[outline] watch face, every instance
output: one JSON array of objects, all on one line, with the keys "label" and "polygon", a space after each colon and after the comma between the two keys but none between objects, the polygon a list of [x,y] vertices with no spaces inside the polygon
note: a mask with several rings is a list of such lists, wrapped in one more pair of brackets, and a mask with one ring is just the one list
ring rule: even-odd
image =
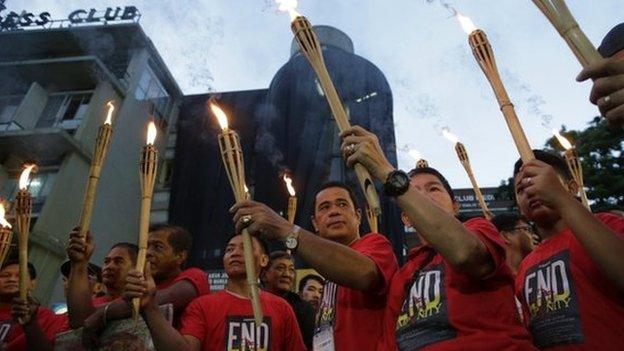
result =
[{"label": "watch face", "polygon": [[285,245],[287,249],[292,249],[296,248],[297,244],[297,239],[293,237],[288,237],[285,242]]}]

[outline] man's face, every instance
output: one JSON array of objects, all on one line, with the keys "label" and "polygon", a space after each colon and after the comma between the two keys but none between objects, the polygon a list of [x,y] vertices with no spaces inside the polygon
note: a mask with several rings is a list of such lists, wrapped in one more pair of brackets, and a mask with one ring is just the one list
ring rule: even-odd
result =
[{"label": "man's face", "polygon": [[523,257],[529,254],[534,248],[534,242],[532,236],[532,229],[530,225],[526,222],[522,220],[519,220],[511,231],[507,232],[501,232],[507,240],[507,244],[510,250],[514,250],[519,252]]},{"label": "man's face", "polygon": [[16,296],[19,292],[19,264],[12,264],[5,267],[0,273],[0,296],[5,297],[11,297]]},{"label": "man's face", "polygon": [[180,253],[175,253],[174,249],[169,242],[169,231],[163,230],[149,233],[147,253],[147,259],[150,264],[151,273],[156,282],[167,278],[173,270],[179,269],[184,259]]},{"label": "man's face", "polygon": [[269,266],[264,274],[264,282],[265,286],[268,290],[279,294],[283,294],[290,290],[293,286],[296,274],[294,262],[289,258],[279,258],[271,261],[271,265]]},{"label": "man's face", "polygon": [[[92,275],[88,275],[89,288],[91,289],[93,297],[97,296],[100,292],[104,291],[104,287],[102,283],[97,281],[97,277]],[[66,296],[67,296],[68,290],[68,278],[63,275],[62,274],[63,287],[65,295]]]},{"label": "man's face", "polygon": [[440,179],[434,175],[425,173],[421,173],[413,176],[410,181],[410,186],[426,196],[440,208],[449,214],[454,216],[458,210],[457,203],[452,199],[450,194],[448,193]]},{"label": "man's face", "polygon": [[316,203],[315,212],[312,218],[313,224],[321,237],[340,243],[347,244],[354,240],[358,237],[361,218],[360,212],[356,210],[347,190],[339,187],[330,187],[319,192],[316,196]]},{"label": "man's face", "polygon": [[102,282],[107,288],[115,290],[121,290],[125,286],[127,273],[133,267],[133,263],[127,249],[122,247],[118,247],[111,249],[104,259],[104,263],[102,271]]},{"label": "man's face", "polygon": [[[223,258],[224,269],[229,278],[237,278],[241,279],[246,278],[246,274],[243,243],[242,235],[235,235],[227,244]],[[260,272],[261,268],[265,267],[268,262],[268,256],[264,252],[260,244],[258,243],[256,238],[252,237],[253,253],[256,269],[256,273]]]},{"label": "man's face", "polygon": [[315,279],[308,279],[302,290],[300,294],[302,299],[311,303],[315,310],[318,310],[321,300],[323,292],[323,285]]},{"label": "man's face", "polygon": [[[518,173],[514,179],[514,189],[516,197],[516,201],[521,214],[527,219],[534,222],[538,225],[543,226],[549,226],[555,223],[561,218],[559,213],[551,208],[543,204],[535,197],[530,197],[522,190],[518,190],[518,185],[521,180],[520,173]],[[559,179],[565,187],[565,183],[559,175]]]}]

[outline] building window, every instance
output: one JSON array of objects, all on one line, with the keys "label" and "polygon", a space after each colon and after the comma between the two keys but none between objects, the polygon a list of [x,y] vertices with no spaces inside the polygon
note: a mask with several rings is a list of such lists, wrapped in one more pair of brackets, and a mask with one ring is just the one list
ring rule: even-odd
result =
[{"label": "building window", "polygon": [[16,97],[0,97],[0,130],[7,130],[20,129],[18,125],[14,121],[15,115],[20,104],[23,99],[23,96]]},{"label": "building window", "polygon": [[[34,174],[31,179],[28,189],[33,199],[33,212],[36,213],[40,210],[47,196],[50,194],[58,173],[58,169],[47,169]],[[7,180],[1,190],[0,197],[5,198],[15,198],[18,191],[18,178],[13,178]]]},{"label": "building window", "polygon": [[153,108],[154,117],[162,129],[166,129],[168,124],[167,120],[173,106],[173,101],[154,72],[148,65],[141,76],[134,95],[137,100],[146,100],[150,102]]},{"label": "building window", "polygon": [[64,129],[73,130],[77,129],[87,112],[92,94],[92,92],[85,92],[83,93],[71,93],[55,94],[49,97],[47,104],[37,125],[37,128],[42,128],[56,126]]}]

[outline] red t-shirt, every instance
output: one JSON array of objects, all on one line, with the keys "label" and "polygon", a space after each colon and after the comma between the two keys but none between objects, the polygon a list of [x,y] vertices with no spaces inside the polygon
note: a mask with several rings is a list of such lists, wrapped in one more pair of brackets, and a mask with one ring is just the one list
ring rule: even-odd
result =
[{"label": "red t-shirt", "polygon": [[210,294],[210,287],[209,282],[207,276],[205,272],[197,268],[188,268],[176,276],[169,279],[157,285],[157,290],[162,290],[174,285],[176,283],[185,280],[189,281],[195,288],[198,296]]},{"label": "red t-shirt", "polygon": [[392,279],[384,321],[384,336],[377,350],[534,350],[530,340],[530,336],[520,321],[514,299],[513,276],[505,261],[505,249],[499,233],[490,222],[482,218],[475,218],[464,223],[465,227],[484,243],[493,261],[496,270],[486,279],[475,279],[456,271],[433,247],[426,245],[412,249],[405,264]]},{"label": "red t-shirt", "polygon": [[[521,263],[516,280],[516,293],[523,306],[524,314],[536,345],[542,350],[624,350],[624,293],[611,283],[582,246],[569,228],[544,241],[531,253]],[[595,217],[616,233],[620,239],[624,240],[624,219],[610,214],[602,213]]]},{"label": "red t-shirt", "polygon": [[[327,319],[333,320],[333,331],[335,350],[356,350],[361,351],[374,350],[382,334],[383,317],[387,294],[392,277],[398,268],[398,264],[390,243],[385,236],[375,233],[369,233],[352,243],[349,247],[369,258],[375,263],[383,281],[375,291],[360,291],[341,286],[331,289],[329,284],[325,287],[321,306],[320,315],[330,315],[335,311],[334,316]],[[319,323],[323,324],[323,317]]]},{"label": "red t-shirt", "polygon": [[[13,321],[10,309],[0,309],[0,343],[4,345],[6,351],[27,351],[27,347],[25,335],[22,326],[18,323]],[[56,334],[69,330],[69,323],[66,315],[56,315],[50,310],[44,307],[40,306],[36,317],[39,324],[50,344],[53,344]]]},{"label": "red t-shirt", "polygon": [[260,299],[264,315],[264,319],[261,326],[256,327],[253,318],[253,311],[250,300],[224,290],[210,295],[205,295],[194,300],[188,305],[182,317],[182,325],[180,329],[180,334],[193,336],[201,341],[203,351],[244,350],[295,351],[304,351],[305,348],[293,310],[285,300],[272,294],[260,291]]},{"label": "red t-shirt", "polygon": [[110,302],[114,301],[118,299],[122,299],[119,297],[115,298],[109,295],[105,295],[103,296],[92,298],[92,305],[97,308]]}]

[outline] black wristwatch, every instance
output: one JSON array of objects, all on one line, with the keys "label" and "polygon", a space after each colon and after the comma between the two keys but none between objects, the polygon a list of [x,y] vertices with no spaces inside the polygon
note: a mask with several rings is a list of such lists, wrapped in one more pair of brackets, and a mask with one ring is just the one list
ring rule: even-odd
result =
[{"label": "black wristwatch", "polygon": [[400,170],[395,170],[389,173],[383,186],[383,190],[385,195],[391,197],[395,197],[403,195],[409,189],[410,183],[410,179],[408,175],[404,172]]}]

